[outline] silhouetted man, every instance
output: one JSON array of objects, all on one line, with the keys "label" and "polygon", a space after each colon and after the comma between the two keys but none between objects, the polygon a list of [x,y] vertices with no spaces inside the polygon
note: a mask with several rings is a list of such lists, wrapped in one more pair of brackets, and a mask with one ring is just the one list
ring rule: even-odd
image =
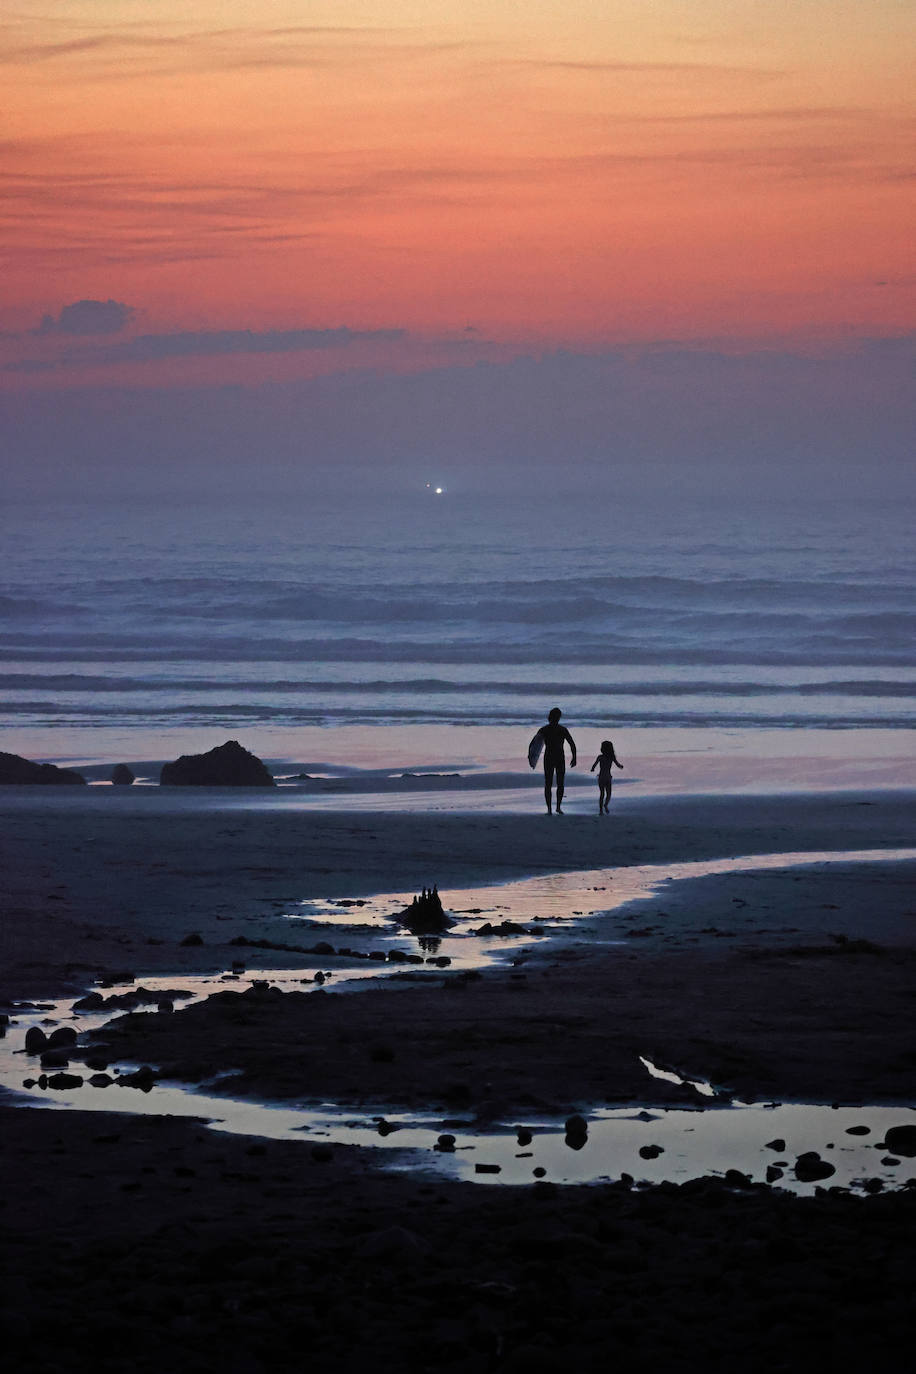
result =
[{"label": "silhouetted man", "polygon": [[529,764],[534,769],[542,748],[544,752],[544,791],[548,814],[552,812],[552,788],[555,778],[556,786],[556,814],[563,814],[561,805],[564,793],[565,771],[565,746],[568,742],[571,751],[570,767],[575,767],[577,758],[575,742],[566,728],[559,723],[562,713],[559,707],[553,707],[548,714],[548,722],[538,730],[529,747]]}]

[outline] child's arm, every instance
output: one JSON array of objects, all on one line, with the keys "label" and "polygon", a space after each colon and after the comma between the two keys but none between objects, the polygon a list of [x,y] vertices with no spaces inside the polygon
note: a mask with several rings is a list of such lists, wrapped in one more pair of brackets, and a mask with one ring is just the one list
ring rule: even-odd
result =
[{"label": "child's arm", "polygon": [[589,771],[594,771],[596,767],[597,767],[601,760],[601,754],[596,758]]}]

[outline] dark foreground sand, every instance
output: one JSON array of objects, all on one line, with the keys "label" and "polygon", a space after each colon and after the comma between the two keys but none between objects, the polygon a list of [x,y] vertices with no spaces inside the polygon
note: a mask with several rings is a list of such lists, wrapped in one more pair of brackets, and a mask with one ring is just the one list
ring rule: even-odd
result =
[{"label": "dark foreground sand", "polygon": [[[3,1348],[37,1369],[322,1370],[603,1371],[625,1361],[658,1370],[841,1370],[890,1359],[910,1323],[913,1193],[805,1198],[711,1182],[634,1191],[624,1187],[488,1189],[375,1172],[359,1150],[336,1148],[329,1160],[301,1145],[218,1136],[188,1122],[0,1108],[3,1137]],[[648,1083],[634,1068],[635,1053],[648,1053],[746,1096],[915,1104],[913,864],[708,878],[615,917],[622,946],[575,944],[470,982],[446,971],[430,987],[218,1000],[169,1015],[124,1019],[104,1034],[113,1049],[197,1081],[222,1066],[242,1067],[248,1092],[369,1104],[436,1104],[486,1116],[677,1098],[680,1090]],[[714,799],[629,803],[604,824],[596,817],[547,822],[539,817],[304,814],[164,796],[52,798],[1,797],[3,990],[7,997],[41,997],[114,968],[138,973],[226,967],[235,933],[289,940],[280,912],[306,895],[354,896],[437,881],[442,887],[554,869],[792,850],[892,847],[912,844],[913,797]],[[291,955],[262,951],[248,961],[291,965]],[[179,945],[193,929],[205,944]]]}]

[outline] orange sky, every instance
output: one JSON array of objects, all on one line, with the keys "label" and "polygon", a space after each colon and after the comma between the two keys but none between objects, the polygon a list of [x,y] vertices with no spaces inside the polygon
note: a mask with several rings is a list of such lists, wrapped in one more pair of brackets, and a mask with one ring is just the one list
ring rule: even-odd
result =
[{"label": "orange sky", "polygon": [[[14,0],[0,24],[3,85],[0,355],[6,386],[295,377],[355,364],[409,368],[460,356],[503,357],[521,349],[590,348],[663,339],[802,340],[816,345],[911,330],[914,316],[913,54],[916,8],[907,0],[658,0],[650,5],[627,0],[491,0],[486,4],[366,0],[338,3],[146,0]],[[63,308],[81,300],[118,301],[129,313],[102,331],[64,326]],[[410,337],[349,339],[345,345],[285,346],[282,332],[341,328],[362,332],[404,330]],[[251,358],[239,340],[210,351],[203,336],[212,331],[253,331],[274,341]],[[197,335],[189,346],[118,348],[134,337]]]}]

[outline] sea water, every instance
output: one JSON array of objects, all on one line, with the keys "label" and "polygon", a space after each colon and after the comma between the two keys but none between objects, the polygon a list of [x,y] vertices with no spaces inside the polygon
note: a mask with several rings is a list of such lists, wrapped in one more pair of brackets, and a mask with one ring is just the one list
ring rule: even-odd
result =
[{"label": "sea water", "polygon": [[910,507],[825,500],[817,509],[686,506],[661,510],[564,499],[561,482],[551,500],[484,502],[468,494],[400,492],[390,501],[222,501],[216,493],[191,504],[22,503],[7,509],[0,596],[0,749],[34,758],[81,763],[106,778],[112,762],[150,763],[134,771],[155,781],[158,761],[237,738],[285,776],[361,780],[363,793],[416,791],[415,778],[391,789],[402,773],[455,773],[504,785],[527,772],[526,742],[556,703],[580,745],[580,778],[608,736],[626,765],[617,782],[644,791],[890,786],[913,782],[912,728],[916,717],[916,568]]}]

